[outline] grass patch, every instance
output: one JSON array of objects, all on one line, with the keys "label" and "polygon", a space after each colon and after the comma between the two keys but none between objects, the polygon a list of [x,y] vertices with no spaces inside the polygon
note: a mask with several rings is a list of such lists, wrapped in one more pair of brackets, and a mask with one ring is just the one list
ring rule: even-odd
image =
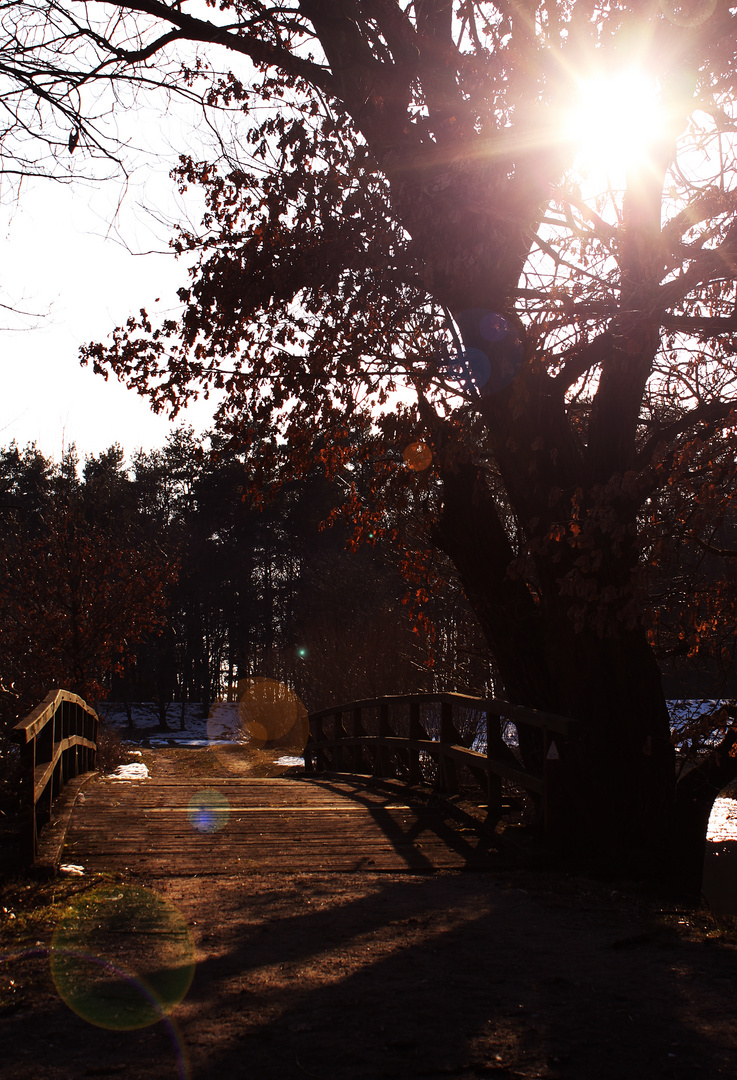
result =
[{"label": "grass patch", "polygon": [[19,875],[0,884],[0,1017],[32,1004],[36,990],[36,979],[26,973],[20,978],[20,969],[31,960],[33,967],[45,971],[47,967],[46,958],[53,934],[64,911],[75,896],[107,881],[117,880],[111,875],[92,875],[84,880],[79,878],[62,876],[51,879],[38,879],[31,876]]}]

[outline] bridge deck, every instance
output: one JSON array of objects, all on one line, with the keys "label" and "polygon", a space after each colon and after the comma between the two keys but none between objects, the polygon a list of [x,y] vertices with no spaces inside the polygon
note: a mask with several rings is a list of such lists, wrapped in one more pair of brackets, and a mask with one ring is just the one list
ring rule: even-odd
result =
[{"label": "bridge deck", "polygon": [[[408,788],[399,782],[354,776],[304,776],[271,764],[265,757],[241,750],[165,748],[142,753],[150,774],[147,779],[123,781],[100,776],[90,781],[77,798],[61,860],[83,866],[86,871],[125,869],[157,875],[228,875],[258,871],[353,871],[429,873],[441,869],[483,869],[492,867],[496,855],[491,838],[474,828],[472,822],[426,791]],[[197,809],[202,803],[205,809],[198,818]]]}]

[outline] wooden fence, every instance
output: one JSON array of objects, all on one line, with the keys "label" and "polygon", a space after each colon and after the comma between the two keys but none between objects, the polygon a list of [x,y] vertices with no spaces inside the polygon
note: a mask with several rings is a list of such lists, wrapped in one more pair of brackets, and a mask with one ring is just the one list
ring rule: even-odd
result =
[{"label": "wooden fence", "polygon": [[[309,737],[305,752],[306,769],[324,771],[347,771],[402,778],[413,784],[430,779],[438,790],[450,793],[458,792],[457,764],[465,767],[487,796],[490,821],[498,822],[502,811],[502,779],[506,779],[536,797],[542,809],[544,831],[550,834],[557,786],[561,783],[560,745],[574,734],[578,721],[502,701],[453,693],[399,695],[353,702],[320,710],[309,715]],[[507,725],[532,727],[540,730],[540,770],[535,772],[524,767],[502,735]],[[479,720],[484,726],[486,750],[474,750],[471,744],[479,738]],[[423,760],[435,763],[432,777],[423,769]]]},{"label": "wooden fence", "polygon": [[62,689],[51,691],[43,701],[23,720],[12,729],[12,737],[20,744],[26,807],[29,814],[28,855],[33,861],[37,851],[39,829],[51,818],[53,801],[59,794],[67,781],[80,774],[94,769],[97,749],[98,715],[80,696]]}]

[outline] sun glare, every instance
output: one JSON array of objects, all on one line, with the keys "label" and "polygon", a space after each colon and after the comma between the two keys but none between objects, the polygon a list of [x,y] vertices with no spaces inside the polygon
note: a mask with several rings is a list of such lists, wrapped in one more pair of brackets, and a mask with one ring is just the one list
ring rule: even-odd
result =
[{"label": "sun glare", "polygon": [[578,147],[575,169],[585,178],[595,181],[602,180],[617,185],[623,182],[626,171],[646,163],[649,150],[657,139],[663,122],[655,80],[639,70],[629,69],[616,74],[579,80],[577,93],[565,122],[565,136]]}]

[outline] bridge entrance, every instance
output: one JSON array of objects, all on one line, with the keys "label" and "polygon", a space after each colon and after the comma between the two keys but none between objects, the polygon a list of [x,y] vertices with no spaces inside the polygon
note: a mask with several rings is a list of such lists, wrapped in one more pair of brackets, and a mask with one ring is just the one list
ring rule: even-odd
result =
[{"label": "bridge entrance", "polygon": [[270,762],[266,755],[243,748],[187,749],[165,747],[142,751],[139,760],[149,771],[144,779],[121,779],[95,775],[78,794],[62,852],[62,863],[82,866],[86,872],[121,871],[162,876],[234,875],[256,871],[352,871],[432,873],[437,870],[491,869],[498,861],[493,834],[459,807],[422,787],[412,787],[395,780],[353,775],[303,775]]}]

